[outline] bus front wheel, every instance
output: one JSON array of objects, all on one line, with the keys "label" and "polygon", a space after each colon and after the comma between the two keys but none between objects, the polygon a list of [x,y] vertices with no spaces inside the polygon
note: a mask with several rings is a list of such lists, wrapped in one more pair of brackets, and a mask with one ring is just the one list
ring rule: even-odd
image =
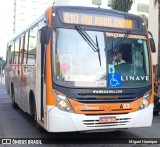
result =
[{"label": "bus front wheel", "polygon": [[12,106],[14,109],[18,109],[18,105],[15,101],[15,95],[13,86],[12,85],[11,96],[12,102]]},{"label": "bus front wheel", "polygon": [[30,94],[30,114],[33,119],[34,119],[36,127],[37,128],[39,132],[44,133],[46,132],[44,128],[37,122],[37,115],[36,104],[35,99],[33,95],[34,94]]}]

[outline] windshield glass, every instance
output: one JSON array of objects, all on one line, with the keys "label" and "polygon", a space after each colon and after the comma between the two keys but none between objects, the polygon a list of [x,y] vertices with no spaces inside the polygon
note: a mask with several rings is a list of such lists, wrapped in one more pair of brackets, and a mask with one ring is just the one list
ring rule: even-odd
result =
[{"label": "windshield glass", "polygon": [[[122,38],[126,35],[124,34],[114,33],[110,33],[106,32],[106,44],[108,59],[107,57],[108,63],[108,73],[109,87],[131,87],[144,86],[148,84],[149,84],[150,78],[149,60],[147,43],[146,41],[146,37],[141,35],[133,35],[129,34],[127,38],[126,38],[121,42]],[[118,48],[117,46],[118,43]]]},{"label": "windshield glass", "polygon": [[[56,29],[55,35],[56,41],[53,54],[53,62],[54,82],[58,84],[58,85],[76,87],[101,87],[122,88],[126,88],[142,87],[148,85],[150,80],[150,73],[149,64],[148,49],[146,39],[146,37],[141,35],[133,35],[129,34],[125,38],[125,34],[104,32],[92,31],[84,31],[88,34],[84,36],[82,36],[81,32],[71,29]],[[93,43],[98,45],[98,46],[95,52],[87,40],[87,35],[88,35]],[[98,48],[100,52],[96,52]]]}]

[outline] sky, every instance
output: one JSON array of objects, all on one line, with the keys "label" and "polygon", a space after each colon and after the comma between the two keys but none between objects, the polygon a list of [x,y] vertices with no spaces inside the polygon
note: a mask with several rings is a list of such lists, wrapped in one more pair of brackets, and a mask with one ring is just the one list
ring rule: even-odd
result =
[{"label": "sky", "polygon": [[[13,15],[14,0],[0,0],[0,56],[2,56],[5,60],[6,56],[6,49],[7,43],[10,39],[8,38],[11,38],[13,31],[13,19],[14,13]],[[82,5],[80,4],[82,0],[71,0],[69,1],[73,4],[71,5]],[[66,0],[54,0],[58,2],[56,3],[61,3],[65,1]],[[102,4],[107,5],[106,2],[104,4],[104,2],[105,0],[102,0]],[[89,4],[89,0],[83,0],[85,1],[85,6],[87,1]],[[144,4],[144,0],[137,0],[137,2],[143,1]],[[149,0],[145,0],[146,2],[147,4]]]},{"label": "sky", "polygon": [[[12,38],[13,34],[13,24],[14,12],[13,14],[14,10],[14,1],[16,0],[0,0],[0,56],[2,56],[5,60],[6,56],[6,52],[7,42]],[[45,1],[52,1],[50,0],[42,0],[37,2],[40,2],[38,3],[44,2],[45,4]],[[41,5],[38,6],[39,10],[43,10],[44,11]],[[31,24],[27,21],[29,20],[30,21],[32,21],[31,17],[27,17],[27,18],[31,18],[27,20],[26,23],[27,23]],[[28,12],[27,14],[33,13],[31,12],[30,11],[30,6],[27,11]],[[28,5],[31,0],[28,0],[27,3]],[[40,14],[43,12],[39,12]],[[26,26],[25,24],[24,26]],[[18,30],[17,32],[19,32]]]},{"label": "sky", "polygon": [[11,4],[15,1],[11,0],[1,0],[0,3],[0,56],[2,56],[5,60],[6,56],[6,50],[7,42],[12,33],[12,25],[13,21],[12,23],[13,16],[12,16],[13,14],[11,10],[13,10],[13,5]]}]

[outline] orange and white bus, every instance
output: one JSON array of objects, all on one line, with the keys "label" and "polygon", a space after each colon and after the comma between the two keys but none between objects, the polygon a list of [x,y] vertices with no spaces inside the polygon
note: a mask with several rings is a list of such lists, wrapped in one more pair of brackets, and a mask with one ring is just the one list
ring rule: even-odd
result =
[{"label": "orange and white bus", "polygon": [[[151,53],[155,51],[154,41],[151,34],[147,29],[144,21],[140,17],[135,15],[117,11],[98,8],[63,6],[54,6],[48,8],[44,14],[36,20],[21,33],[8,42],[7,49],[7,62],[5,75],[6,79],[6,88],[12,99],[13,108],[19,107],[25,112],[33,116],[41,127],[50,132],[92,131],[102,131],[122,129],[136,127],[146,127],[152,124],[154,102],[153,97],[153,74]],[[121,56],[119,61],[117,56]]]}]

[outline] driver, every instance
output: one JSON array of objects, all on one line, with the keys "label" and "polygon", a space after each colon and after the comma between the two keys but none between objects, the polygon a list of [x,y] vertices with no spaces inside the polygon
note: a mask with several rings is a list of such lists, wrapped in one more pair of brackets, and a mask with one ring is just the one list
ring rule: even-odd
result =
[{"label": "driver", "polygon": [[119,52],[115,54],[113,58],[112,64],[114,65],[118,65],[123,63],[127,63],[122,59],[122,53]]}]

